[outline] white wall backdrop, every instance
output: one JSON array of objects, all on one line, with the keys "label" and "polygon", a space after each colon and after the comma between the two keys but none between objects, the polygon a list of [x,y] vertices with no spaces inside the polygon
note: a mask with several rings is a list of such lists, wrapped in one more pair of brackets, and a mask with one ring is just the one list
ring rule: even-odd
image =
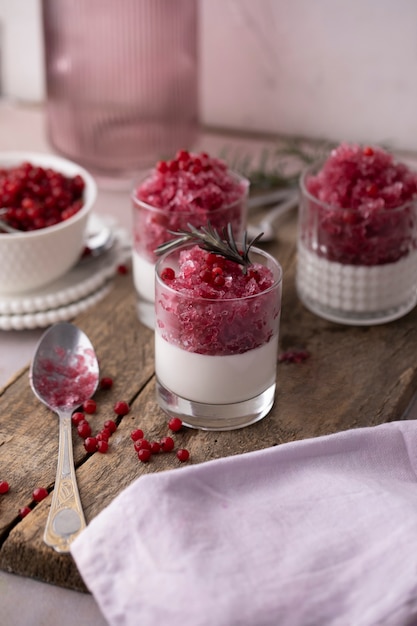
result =
[{"label": "white wall backdrop", "polygon": [[[227,128],[292,134],[340,140],[371,142],[390,142],[393,146],[417,151],[417,0],[201,0],[201,116],[203,123]],[[42,41],[40,21],[39,0],[0,0],[0,46],[3,95],[21,100],[40,101],[44,97]]]},{"label": "white wall backdrop", "polygon": [[40,16],[40,0],[0,0],[0,76],[3,95],[25,101],[38,101],[42,99],[44,94],[43,55],[41,23]]}]

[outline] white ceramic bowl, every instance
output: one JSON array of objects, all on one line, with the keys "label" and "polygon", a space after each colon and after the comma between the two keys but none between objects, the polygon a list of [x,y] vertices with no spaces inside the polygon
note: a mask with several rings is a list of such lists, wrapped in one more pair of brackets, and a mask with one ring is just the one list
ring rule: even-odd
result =
[{"label": "white ceramic bowl", "polygon": [[73,162],[55,155],[25,152],[0,152],[0,167],[12,167],[28,162],[41,167],[50,168],[67,176],[81,175],[85,181],[84,198],[84,205],[75,215],[60,223],[46,228],[20,233],[0,233],[0,294],[20,294],[31,291],[48,284],[65,274],[78,260],[84,248],[85,233],[89,216],[97,195],[97,186],[93,178],[84,168]]}]

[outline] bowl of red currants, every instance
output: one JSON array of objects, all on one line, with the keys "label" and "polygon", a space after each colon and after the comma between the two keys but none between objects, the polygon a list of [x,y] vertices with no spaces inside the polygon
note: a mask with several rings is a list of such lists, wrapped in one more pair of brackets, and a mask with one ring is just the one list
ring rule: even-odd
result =
[{"label": "bowl of red currants", "polygon": [[84,251],[88,219],[97,196],[97,186],[91,174],[77,164],[64,158],[49,154],[18,152],[2,152],[0,156],[0,295],[10,295],[36,291],[65,275],[76,263]]}]

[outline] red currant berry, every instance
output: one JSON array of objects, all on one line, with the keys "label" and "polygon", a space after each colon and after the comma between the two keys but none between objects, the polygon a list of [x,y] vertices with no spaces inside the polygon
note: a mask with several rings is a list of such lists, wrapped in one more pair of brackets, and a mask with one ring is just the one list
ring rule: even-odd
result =
[{"label": "red currant berry", "polygon": [[190,455],[188,450],[184,449],[179,449],[176,454],[176,455],[180,462],[186,462],[189,458]]},{"label": "red currant berry", "polygon": [[365,190],[368,195],[372,197],[374,197],[378,196],[379,192],[379,190],[378,186],[374,183],[372,183],[367,186]]},{"label": "red currant berry", "polygon": [[120,264],[119,266],[118,264],[117,270],[118,274],[123,275],[127,275],[128,273],[128,267],[124,264]]},{"label": "red currant berry", "polygon": [[102,389],[106,389],[106,390],[111,388],[113,384],[113,382],[112,378],[108,377],[102,377],[100,383],[100,388]]},{"label": "red currant berry", "polygon": [[104,429],[109,430],[112,435],[116,430],[117,428],[117,424],[113,421],[115,420],[106,420],[104,423]]},{"label": "red currant berry", "polygon": [[92,431],[91,432],[91,427],[88,421],[86,420],[82,420],[77,426],[77,431],[80,437],[84,439],[90,436]]},{"label": "red currant berry", "polygon": [[9,490],[9,485],[7,481],[0,481],[0,494],[4,494],[8,492]]},{"label": "red currant berry", "polygon": [[173,450],[175,445],[174,441],[171,437],[167,436],[166,436],[161,439],[160,445],[161,444],[162,452],[168,452]]},{"label": "red currant berry", "polygon": [[207,264],[212,266],[216,263],[217,264],[219,263],[219,259],[220,257],[214,253],[210,252],[209,252],[206,257],[206,260]]},{"label": "red currant berry", "polygon": [[177,417],[174,417],[169,420],[168,425],[169,429],[174,432],[178,432],[181,428],[182,427],[182,423],[181,419]]},{"label": "red currant berry", "polygon": [[22,519],[31,512],[31,509],[27,506],[26,506],[19,509],[19,515]]},{"label": "red currant berry", "polygon": [[146,449],[151,450],[151,445],[149,441],[145,439],[141,438],[143,439],[138,439],[138,440],[134,442],[134,447],[136,451],[139,451],[141,449]]},{"label": "red currant berry", "polygon": [[32,495],[34,500],[37,502],[39,502],[46,498],[48,496],[48,492],[46,488],[40,487],[39,488],[35,488]]},{"label": "red currant berry", "polygon": [[196,163],[191,167],[191,172],[195,175],[199,175],[202,170],[202,166],[200,162],[200,164]]},{"label": "red currant berry", "polygon": [[123,416],[129,413],[130,408],[128,403],[125,401],[118,401],[114,406],[114,412],[119,416]]},{"label": "red currant berry", "polygon": [[131,432],[130,436],[133,441],[137,441],[139,439],[143,439],[144,435],[143,430],[139,428]]},{"label": "red currant berry", "polygon": [[169,161],[168,160],[167,166],[168,164],[168,168],[171,173],[175,173],[179,169],[179,165],[177,161],[173,160]]},{"label": "red currant berry", "polygon": [[180,149],[176,154],[175,158],[179,161],[189,161],[190,159],[190,155],[188,151],[183,149]]},{"label": "red currant berry", "polygon": [[212,281],[212,275],[211,271],[207,269],[202,269],[199,275],[202,282],[209,283]]},{"label": "red currant berry", "polygon": [[141,462],[147,462],[151,458],[151,454],[152,454],[150,449],[148,449],[140,448],[142,449],[138,450],[138,457]]},{"label": "red currant berry", "polygon": [[87,399],[83,404],[83,410],[88,414],[93,414],[96,412],[97,406],[96,402],[92,399]]},{"label": "red currant berry", "polygon": [[76,427],[80,422],[85,420],[85,414],[81,412],[74,412],[72,415],[72,422]]},{"label": "red currant berry", "polygon": [[90,436],[85,439],[84,443],[84,447],[85,449],[88,453],[92,453],[96,451],[97,449],[98,442],[96,437],[95,437]]},{"label": "red currant berry", "polygon": [[249,278],[253,278],[254,279],[258,282],[260,278],[260,275],[257,269],[250,268],[247,274]]},{"label": "red currant berry", "polygon": [[150,441],[150,447],[152,454],[157,454],[160,452],[161,448],[161,447],[160,443],[156,441],[152,441],[151,443]]},{"label": "red currant berry", "polygon": [[170,267],[166,267],[168,268],[164,268],[161,273],[161,279],[164,281],[169,280],[173,280],[175,277],[175,271]]},{"label": "red currant berry", "polygon": [[158,163],[157,161],[156,167],[157,171],[161,173],[166,173],[168,170],[168,165],[166,161],[159,161]]},{"label": "red currant berry", "polygon": [[97,443],[97,448],[98,452],[102,453],[106,453],[108,450],[109,446],[108,441],[104,440],[99,440]]},{"label": "red currant berry", "polygon": [[112,434],[112,431],[108,428],[103,428],[97,436],[100,435],[100,440],[103,440],[108,441],[110,438]]}]

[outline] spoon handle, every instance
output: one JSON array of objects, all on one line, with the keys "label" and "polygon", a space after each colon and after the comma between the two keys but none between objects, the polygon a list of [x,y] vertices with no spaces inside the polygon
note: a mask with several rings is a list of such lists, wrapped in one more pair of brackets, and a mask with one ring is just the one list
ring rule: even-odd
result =
[{"label": "spoon handle", "polygon": [[69,552],[70,543],[86,525],[78,490],[76,479],[73,457],[71,422],[71,413],[59,413],[59,444],[57,468],[55,486],[52,497],[52,501],[44,534],[44,542],[58,552]]},{"label": "spoon handle", "polygon": [[22,233],[22,231],[10,226],[7,222],[1,219],[0,220],[0,230],[2,230],[8,233]]}]

